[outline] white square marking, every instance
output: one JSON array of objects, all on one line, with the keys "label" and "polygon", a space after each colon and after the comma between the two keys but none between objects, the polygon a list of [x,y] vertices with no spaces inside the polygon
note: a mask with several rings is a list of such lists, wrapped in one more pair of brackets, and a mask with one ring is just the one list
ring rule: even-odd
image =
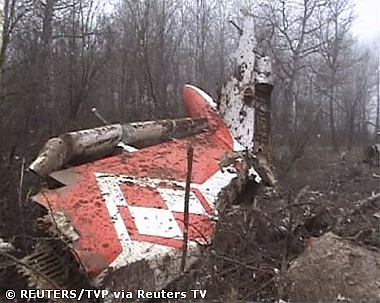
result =
[{"label": "white square marking", "polygon": [[128,206],[129,209],[133,218],[139,233],[144,235],[157,236],[167,238],[183,238],[182,233],[171,211],[163,209],[142,207],[132,206]]},{"label": "white square marking", "polygon": [[[166,204],[167,204],[169,210],[172,211],[184,213],[184,206],[185,190],[176,190],[164,188],[158,188],[158,190]],[[189,213],[196,214],[206,214],[205,210],[201,203],[193,192],[190,191],[189,202]]]}]

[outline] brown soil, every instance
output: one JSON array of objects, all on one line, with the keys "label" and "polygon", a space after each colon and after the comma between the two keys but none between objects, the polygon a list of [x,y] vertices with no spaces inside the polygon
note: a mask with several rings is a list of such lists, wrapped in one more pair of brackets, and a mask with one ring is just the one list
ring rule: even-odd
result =
[{"label": "brown soil", "polygon": [[[349,153],[344,163],[340,157],[327,149],[310,149],[305,154],[280,181],[280,187],[276,190],[267,188],[253,189],[232,205],[221,215],[218,224],[218,231],[212,245],[207,248],[207,257],[188,275],[170,287],[181,290],[192,289],[208,289],[207,298],[225,301],[236,301],[240,300],[255,301],[261,300],[266,301],[286,300],[303,296],[290,292],[283,282],[291,261],[303,254],[310,237],[319,237],[330,231],[357,246],[380,252],[380,199],[359,206],[355,203],[380,192],[379,167],[371,167],[362,161],[362,154],[360,150]],[[276,162],[277,172],[286,166],[286,160]],[[316,287],[305,281],[304,285],[299,285],[299,289]],[[320,292],[318,300],[330,298],[327,293]],[[313,274],[314,269],[310,268],[309,274]],[[317,276],[313,283],[318,283]],[[305,268],[306,274],[309,268]]]},{"label": "brown soil", "polygon": [[[354,203],[379,192],[380,172],[379,167],[372,167],[362,162],[362,153],[358,151],[349,153],[344,164],[339,156],[326,149],[310,149],[305,154],[279,182],[279,188],[275,189],[251,186],[246,193],[220,215],[216,236],[211,246],[205,248],[205,257],[187,274],[171,285],[170,289],[182,291],[194,289],[207,289],[207,300],[230,301],[246,300],[251,301],[272,301],[297,297],[297,294],[291,293],[283,282],[291,261],[303,254],[310,237],[319,237],[330,231],[352,243],[370,250],[380,250],[380,204],[378,200],[358,206]],[[32,208],[25,198],[20,205],[17,201],[17,196],[11,201],[3,204],[2,222],[3,236],[13,242],[21,250],[16,254],[22,256],[32,251],[35,240],[41,236],[35,230],[35,219],[41,215],[41,210]],[[7,289],[6,285],[18,288],[26,288],[26,283],[12,268],[3,263],[5,267],[0,275],[2,286],[1,290]],[[275,162],[276,172],[280,172],[285,167],[289,156]],[[36,181],[23,184],[28,191],[23,198],[36,191]],[[19,178],[15,176],[13,182],[8,184],[17,184]],[[324,299],[325,295],[321,292],[320,299]]]}]

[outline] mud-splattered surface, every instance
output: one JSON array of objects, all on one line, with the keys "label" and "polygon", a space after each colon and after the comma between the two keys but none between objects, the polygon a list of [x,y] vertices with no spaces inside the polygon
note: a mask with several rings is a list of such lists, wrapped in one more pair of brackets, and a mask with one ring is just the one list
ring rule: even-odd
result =
[{"label": "mud-splattered surface", "polygon": [[[309,246],[312,237],[320,237],[330,232],[336,234],[345,244],[361,251],[364,257],[377,253],[380,248],[379,216],[380,210],[379,199],[365,204],[358,208],[356,202],[367,198],[380,191],[380,168],[361,163],[362,156],[359,150],[348,154],[344,164],[340,157],[326,149],[311,148],[280,181],[280,188],[275,191],[270,189],[250,187],[245,194],[221,214],[218,223],[218,231],[215,236],[213,244],[205,249],[206,253],[203,259],[187,274],[168,288],[177,291],[188,291],[192,289],[207,289],[207,300],[215,299],[221,301],[253,300],[274,301],[279,299],[295,301],[305,297],[305,289],[321,289],[318,295],[320,300],[338,298],[342,299],[343,294],[336,293],[335,277],[339,271],[340,262],[330,262],[328,266],[335,266],[331,271],[331,286],[324,292],[323,280],[314,277],[316,267],[323,265],[315,264],[303,263],[302,273],[310,279],[299,279],[301,275],[296,273],[297,287],[289,288],[286,279],[289,272],[289,266],[299,258],[307,260],[307,252],[313,250],[313,246]],[[11,285],[18,289],[27,287],[25,281],[13,271],[8,259],[2,258],[2,263],[5,267],[1,274],[1,286]],[[25,243],[29,245],[26,249],[30,251],[35,239],[42,236],[34,231],[35,225],[31,225],[24,238],[19,234],[15,236],[15,245],[21,249],[14,255],[21,258],[24,254],[20,239],[25,239]],[[282,160],[275,149],[275,166],[278,173],[287,165],[288,155],[282,155]],[[36,217],[30,207],[24,210],[29,218]],[[359,273],[364,281],[369,273],[362,267],[364,271]],[[361,299],[360,293],[351,294],[351,298]],[[7,225],[9,230],[12,222],[8,220]]]},{"label": "mud-splattered surface", "polygon": [[[380,268],[375,266],[376,255],[380,249],[380,200],[375,200],[358,208],[356,202],[380,192],[380,182],[378,176],[380,168],[361,163],[362,155],[359,150],[348,154],[346,161],[342,163],[341,158],[328,150],[310,148],[305,155],[280,182],[280,189],[274,191],[270,189],[250,190],[238,201],[241,204],[230,206],[220,217],[217,234],[213,243],[208,249],[208,255],[186,278],[173,285],[173,289],[191,289],[195,287],[208,290],[207,298],[225,301],[250,300],[275,301],[281,299],[296,302],[300,300],[325,301],[348,299],[363,300],[368,299],[368,285],[361,281],[373,280],[376,276],[380,277]],[[343,245],[348,253],[360,251],[363,262],[367,267],[345,267],[345,275],[352,276],[351,283],[357,283],[349,289],[349,296],[342,293],[341,274],[344,262],[327,262],[318,259],[316,263],[302,262],[302,274],[309,279],[302,279],[301,274],[294,270],[289,274],[289,265],[299,258],[307,261],[311,251],[316,253],[316,248],[310,245],[311,239],[317,240],[329,233],[333,233],[339,237],[334,246],[324,248],[326,253],[330,251],[337,258],[336,248]],[[328,272],[328,284],[316,274],[318,267],[333,266]],[[287,165],[286,154],[281,161],[277,155],[276,167],[278,172]],[[288,288],[287,274],[296,279],[298,287]],[[378,286],[375,282],[371,287],[372,294]],[[367,271],[369,265],[373,271]],[[319,289],[318,294],[312,290]]]}]

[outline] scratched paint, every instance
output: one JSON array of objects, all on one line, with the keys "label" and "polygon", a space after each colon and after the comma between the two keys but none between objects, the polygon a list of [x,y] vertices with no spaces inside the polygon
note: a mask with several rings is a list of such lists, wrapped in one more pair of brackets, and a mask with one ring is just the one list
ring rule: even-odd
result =
[{"label": "scratched paint", "polygon": [[[100,190],[107,206],[108,211],[113,222],[116,231],[120,239],[120,235],[126,236],[128,242],[130,240],[128,230],[122,222],[121,215],[116,207],[128,207],[133,217],[138,230],[142,234],[157,236],[165,238],[173,238],[177,237],[182,238],[182,234],[176,225],[172,212],[176,212],[181,213],[183,210],[185,182],[179,182],[171,180],[167,180],[143,178],[139,179],[132,176],[112,175],[100,173],[96,173],[96,178]],[[215,214],[218,195],[222,189],[230,183],[237,175],[231,164],[230,169],[229,168],[217,172],[202,184],[191,184],[189,212],[191,214],[200,215]],[[120,188],[120,184],[134,184],[140,188],[147,188],[150,190],[157,190],[164,204],[154,207],[146,207],[134,204],[130,205]],[[207,205],[202,204],[201,200],[207,202]]]},{"label": "scratched paint", "polygon": [[[172,212],[182,213],[184,200],[185,191],[177,188],[185,188],[185,182],[145,178],[136,178],[132,176],[112,175],[101,173],[95,173],[97,182],[123,250],[109,266],[116,269],[123,267],[131,262],[135,262],[141,260],[151,260],[161,254],[167,254],[170,250],[162,247],[171,247],[163,240],[161,245],[156,243],[152,243],[131,239],[126,222],[124,222],[119,208],[124,207],[128,208],[131,214],[139,234],[144,235],[152,236],[156,238],[167,238],[182,240],[183,236],[181,229]],[[230,183],[238,174],[229,169],[225,169],[217,172],[202,184],[191,184],[191,188],[189,213],[196,215],[205,215],[206,219],[209,212],[206,211],[207,206],[203,205],[194,192],[197,189],[213,212],[216,217],[216,203],[218,196],[222,189]],[[137,185],[141,188],[157,189],[164,203],[167,208],[162,208],[134,206],[129,205],[128,202],[120,188],[120,184],[133,184]],[[211,240],[210,234],[197,238],[190,238],[190,242],[198,243]],[[100,280],[105,273],[101,273],[97,279]],[[209,225],[210,221],[202,221]],[[163,183],[167,186],[162,187]]]},{"label": "scratched paint", "polygon": [[[199,244],[209,243],[213,232],[220,194],[223,188],[229,185],[238,175],[238,171],[232,167],[220,171],[219,162],[225,153],[234,150],[236,144],[228,129],[211,102],[202,91],[186,85],[183,92],[186,107],[190,117],[205,117],[208,121],[208,127],[204,132],[185,139],[175,140],[136,151],[106,158],[61,171],[66,177],[75,176],[75,182],[67,182],[67,186],[53,191],[46,191],[33,199],[46,207],[64,212],[80,236],[71,246],[80,260],[86,272],[94,279],[94,283],[106,287],[101,281],[111,281],[107,278],[118,269],[122,271],[130,265],[140,261],[148,262],[155,280],[155,288],[158,289],[172,280],[179,271],[181,251],[183,244],[183,206],[186,175],[186,152],[188,141],[192,142],[194,149],[193,173],[190,196],[189,265],[197,258],[196,254],[199,250]],[[165,263],[170,259],[170,265]]]}]

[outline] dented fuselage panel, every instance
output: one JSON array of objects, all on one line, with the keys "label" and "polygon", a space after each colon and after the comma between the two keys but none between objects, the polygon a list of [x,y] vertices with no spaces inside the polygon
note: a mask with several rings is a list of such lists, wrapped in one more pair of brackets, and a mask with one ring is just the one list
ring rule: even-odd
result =
[{"label": "dented fuselage panel", "polygon": [[[148,291],[160,290],[181,274],[184,239],[184,207],[187,170],[187,149],[190,142],[194,150],[189,198],[189,219],[188,250],[185,270],[198,260],[202,252],[202,245],[211,243],[218,212],[239,195],[250,178],[258,182],[274,184],[274,178],[268,164],[270,151],[270,94],[273,87],[270,58],[256,55],[255,49],[254,24],[252,16],[245,16],[244,26],[236,55],[237,70],[222,89],[218,106],[203,90],[187,84],[183,91],[183,101],[189,117],[175,122],[167,120],[164,124],[154,123],[154,128],[147,132],[152,122],[123,126],[116,133],[112,145],[123,143],[128,144],[142,138],[163,137],[170,141],[138,149],[129,149],[125,152],[63,170],[51,172],[38,162],[43,174],[47,172],[50,177],[61,183],[63,187],[53,190],[44,190],[32,199],[42,205],[51,213],[50,218],[59,218],[58,229],[68,228],[70,232],[62,239],[70,247],[93,286],[123,291],[127,286],[130,291],[141,289]],[[260,177],[255,169],[256,165],[261,168]],[[260,153],[257,157],[252,155],[252,151]],[[60,165],[67,162],[58,158]],[[172,141],[172,137],[181,138]],[[49,169],[57,167],[51,164]]]},{"label": "dented fuselage panel", "polygon": [[234,153],[238,144],[215,109],[211,97],[196,87],[188,85],[183,90],[183,97],[189,116],[206,118],[208,127],[205,131],[183,139],[179,139],[141,149],[131,153],[124,153],[56,172],[50,176],[66,186],[53,190],[44,190],[32,199],[53,213],[52,218],[59,221],[58,229],[69,229],[71,238],[67,243],[94,285],[115,290],[123,289],[127,285],[131,288],[151,290],[160,290],[179,275],[184,237],[184,207],[185,185],[187,170],[187,149],[189,142],[193,146],[194,154],[192,181],[190,188],[189,209],[189,242],[186,269],[197,260],[201,251],[201,246],[210,242],[214,231],[217,212],[240,193],[252,170],[241,158],[221,166],[221,161],[227,153]]}]

